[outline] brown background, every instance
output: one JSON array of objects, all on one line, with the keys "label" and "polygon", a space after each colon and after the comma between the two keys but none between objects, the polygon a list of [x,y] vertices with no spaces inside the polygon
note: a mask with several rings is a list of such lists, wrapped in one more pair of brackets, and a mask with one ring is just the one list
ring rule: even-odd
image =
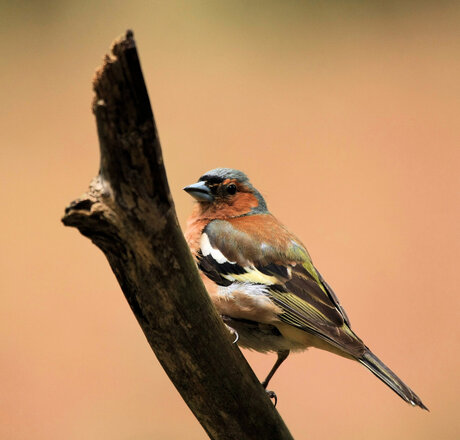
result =
[{"label": "brown background", "polygon": [[[458,212],[460,76],[460,9],[449,2],[321,2],[321,6],[295,6],[295,2],[121,2],[2,2],[1,6],[0,133],[1,218],[0,289],[0,439],[202,439],[206,436],[163,372],[147,344],[101,252],[78,233],[59,224],[65,205],[84,191],[98,167],[98,149],[94,121],[90,111],[92,76],[112,40],[130,26],[134,29],[162,141],[167,171],[182,226],[193,204],[182,188],[216,165],[243,169],[267,198],[270,209],[306,243],[319,269],[336,291],[351,318],[354,329],[423,399],[432,413],[410,408],[360,365],[315,350],[292,356],[275,377],[272,384],[280,399],[278,408],[296,439],[459,439]],[[257,374],[264,377],[275,356],[246,353]]]}]

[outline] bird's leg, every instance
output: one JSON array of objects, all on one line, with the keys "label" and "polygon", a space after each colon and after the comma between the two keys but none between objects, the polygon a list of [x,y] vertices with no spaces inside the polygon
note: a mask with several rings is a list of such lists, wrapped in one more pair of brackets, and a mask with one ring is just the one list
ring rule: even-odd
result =
[{"label": "bird's leg", "polygon": [[[268,385],[269,382],[279,367],[284,361],[288,356],[290,352],[289,350],[282,350],[277,352],[278,357],[277,360],[265,379],[261,384],[266,389]],[[274,399],[274,405],[276,406],[277,402],[277,398],[276,393],[272,391],[266,390],[267,393],[269,397]]]},{"label": "bird's leg", "polygon": [[269,382],[279,367],[288,356],[290,352],[289,350],[283,350],[277,352],[278,356],[277,360],[272,368],[266,378],[262,383],[262,386],[266,389],[268,385]]}]

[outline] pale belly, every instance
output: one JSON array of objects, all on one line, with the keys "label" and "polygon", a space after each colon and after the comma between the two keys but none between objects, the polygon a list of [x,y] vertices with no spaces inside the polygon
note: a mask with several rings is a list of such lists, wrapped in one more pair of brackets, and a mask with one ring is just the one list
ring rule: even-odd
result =
[{"label": "pale belly", "polygon": [[281,324],[278,316],[281,311],[266,295],[266,286],[246,283],[234,283],[228,287],[218,286],[204,276],[203,281],[218,312],[222,317],[227,326],[236,332],[239,346],[262,352],[289,350],[303,350],[307,348],[304,343],[286,338],[277,328],[277,324]]},{"label": "pale belly", "polygon": [[224,323],[231,329],[236,342],[239,346],[260,352],[276,352],[288,350],[295,351],[304,350],[309,347],[297,342],[284,337],[275,325],[265,324],[247,320],[239,319],[235,319],[225,315],[221,315]]},{"label": "pale belly", "polygon": [[279,315],[283,311],[272,302],[266,294],[266,286],[246,283],[235,283],[226,287],[217,285],[204,276],[203,280],[210,296],[218,312],[222,317],[227,326],[234,330],[238,335],[237,342],[239,346],[262,352],[276,352],[285,350],[298,351],[313,347],[332,352],[350,359],[351,356],[320,338],[301,329],[285,323],[280,320]]}]

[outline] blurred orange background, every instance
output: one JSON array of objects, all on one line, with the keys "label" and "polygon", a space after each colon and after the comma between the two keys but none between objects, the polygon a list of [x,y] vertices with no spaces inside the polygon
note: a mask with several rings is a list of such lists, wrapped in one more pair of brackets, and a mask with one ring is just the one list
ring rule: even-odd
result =
[{"label": "blurred orange background", "polygon": [[[270,210],[306,243],[318,268],[333,287],[348,312],[354,328],[367,344],[421,396],[431,413],[411,408],[359,364],[316,350],[291,356],[271,383],[279,398],[278,409],[296,439],[460,439],[458,410],[459,368],[458,262],[460,107],[460,8],[458,2],[322,2],[309,5],[298,2],[187,1],[76,2],[74,1],[1,2],[0,137],[1,252],[0,257],[0,439],[203,439],[207,437],[157,362],[124,298],[103,255],[90,241],[59,223],[66,205],[84,191],[98,168],[98,143],[91,109],[91,79],[113,39],[129,28],[133,28],[160,134],[169,180],[180,222],[184,225],[193,201],[181,189],[209,169],[220,166],[243,169],[266,197]],[[245,352],[258,377],[264,377],[276,356]]]}]

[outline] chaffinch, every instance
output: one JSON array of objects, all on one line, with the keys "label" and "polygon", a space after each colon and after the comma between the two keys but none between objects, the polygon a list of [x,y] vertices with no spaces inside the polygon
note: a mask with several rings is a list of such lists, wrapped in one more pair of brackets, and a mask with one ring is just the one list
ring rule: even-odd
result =
[{"label": "chaffinch", "polygon": [[262,385],[266,388],[272,376],[291,351],[305,350],[309,347],[316,347],[360,362],[408,403],[427,409],[417,395],[407,386],[382,362],[378,359],[351,329],[348,317],[333,291],[314,266],[307,250],[300,240],[286,229],[268,210],[265,200],[243,172],[226,168],[218,168],[205,173],[198,182],[184,188],[197,202],[187,224],[186,239],[199,267],[204,284],[216,308],[229,328],[237,335],[239,345],[262,352],[277,352],[278,358]]}]

